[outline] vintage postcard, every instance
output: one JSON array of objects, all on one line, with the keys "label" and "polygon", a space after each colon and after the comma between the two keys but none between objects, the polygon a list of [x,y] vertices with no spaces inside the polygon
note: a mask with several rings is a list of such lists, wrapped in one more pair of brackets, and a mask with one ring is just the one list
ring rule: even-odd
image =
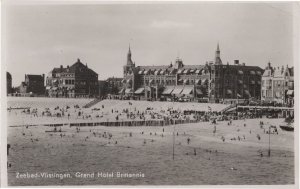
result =
[{"label": "vintage postcard", "polygon": [[4,1],[2,5],[2,66],[4,94],[2,104],[2,147],[1,186],[8,186],[157,186],[249,186],[297,188],[298,184],[298,97],[297,62],[299,58],[299,2],[211,2],[157,1],[153,2],[107,1],[86,2],[82,1],[69,2],[63,1]]}]

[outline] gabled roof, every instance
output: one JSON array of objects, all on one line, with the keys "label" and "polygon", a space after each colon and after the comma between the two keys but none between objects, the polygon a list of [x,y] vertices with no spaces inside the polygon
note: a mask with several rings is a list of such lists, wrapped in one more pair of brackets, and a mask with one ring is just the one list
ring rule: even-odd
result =
[{"label": "gabled roof", "polygon": [[276,69],[274,72],[274,77],[284,77],[284,71],[280,69]]},{"label": "gabled roof", "polygon": [[81,59],[77,59],[77,62],[73,64],[73,65],[69,67],[69,72],[74,73],[78,71],[80,71],[80,69],[85,70],[92,73],[93,74],[99,75],[91,69],[88,68],[86,64],[85,66],[80,60]]},{"label": "gabled roof", "polygon": [[99,75],[96,72],[89,68],[80,61],[80,59],[77,59],[77,63],[76,61],[72,66],[65,68],[55,68],[50,72],[55,73],[74,73],[80,71],[80,69],[89,71],[90,72],[93,74]]},{"label": "gabled roof", "polygon": [[263,77],[272,77],[274,73],[274,70],[272,69],[266,69],[263,74]]}]

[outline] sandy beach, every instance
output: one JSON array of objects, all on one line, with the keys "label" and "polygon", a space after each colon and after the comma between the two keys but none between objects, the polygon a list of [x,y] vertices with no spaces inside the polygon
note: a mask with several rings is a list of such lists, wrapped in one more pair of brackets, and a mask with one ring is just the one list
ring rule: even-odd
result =
[{"label": "sandy beach", "polygon": [[[63,133],[44,132],[54,129],[46,126],[24,127],[8,127],[8,142],[11,146],[8,162],[12,166],[8,168],[8,184],[12,186],[21,185],[122,185],[128,184],[133,185],[205,185],[231,184],[235,185],[254,184],[260,185],[265,184],[294,184],[294,133],[281,130],[278,126],[283,119],[251,119],[233,121],[232,125],[228,125],[228,121],[217,122],[215,134],[213,125],[208,122],[172,126],[156,127],[105,127],[101,126],[93,127],[81,127],[78,133],[76,127],[62,126]],[[51,173],[70,174],[72,178],[16,178],[17,173],[24,173],[39,174],[44,172]],[[114,177],[110,178],[97,177],[93,178],[79,178],[75,176],[77,172],[86,173],[114,173]],[[278,128],[278,134],[271,134],[271,157],[268,157],[268,147],[269,135],[265,133],[270,123]],[[143,178],[120,178],[116,177],[117,172],[126,173],[135,173],[144,174]],[[172,159],[173,145],[173,134],[175,126],[175,160]],[[262,129],[259,124],[260,120],[266,123]],[[191,141],[187,143],[188,137]]]}]

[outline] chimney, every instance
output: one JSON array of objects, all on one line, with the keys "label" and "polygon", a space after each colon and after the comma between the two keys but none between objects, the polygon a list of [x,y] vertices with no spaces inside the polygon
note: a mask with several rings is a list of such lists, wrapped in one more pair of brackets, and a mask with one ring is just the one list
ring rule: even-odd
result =
[{"label": "chimney", "polygon": [[60,67],[61,71],[63,68],[62,64]]},{"label": "chimney", "polygon": [[245,66],[245,63],[242,63],[243,66]]},{"label": "chimney", "polygon": [[69,69],[69,65],[67,65],[68,70]]},{"label": "chimney", "polygon": [[239,60],[234,60],[234,64],[237,65],[239,65]]}]

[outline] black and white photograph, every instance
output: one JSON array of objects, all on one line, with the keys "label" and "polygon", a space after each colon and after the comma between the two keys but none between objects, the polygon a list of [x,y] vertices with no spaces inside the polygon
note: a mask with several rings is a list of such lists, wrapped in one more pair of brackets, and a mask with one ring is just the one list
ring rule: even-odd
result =
[{"label": "black and white photograph", "polygon": [[298,92],[299,78],[297,74],[299,57],[299,2],[254,2],[168,1],[94,1],[90,2],[78,1],[2,1],[2,79],[3,99],[1,132],[2,144],[1,184],[6,187],[43,186],[59,187],[64,186],[222,186],[259,186],[291,188],[298,188]]}]

